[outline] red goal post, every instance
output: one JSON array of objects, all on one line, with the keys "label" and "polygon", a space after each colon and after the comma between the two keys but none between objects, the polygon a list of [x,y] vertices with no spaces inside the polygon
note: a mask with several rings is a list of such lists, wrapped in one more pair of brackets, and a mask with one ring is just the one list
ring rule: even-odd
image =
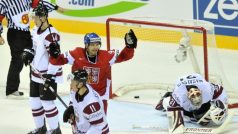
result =
[{"label": "red goal post", "polygon": [[[138,45],[133,59],[127,63],[119,63],[125,65],[120,65],[118,64],[112,67],[112,91],[111,96],[119,96],[133,90],[152,88],[164,88],[173,86],[177,77],[190,73],[195,72],[202,74],[206,79],[215,83],[222,84],[229,92],[231,96],[238,92],[232,88],[226,78],[218,57],[214,30],[214,26],[211,22],[196,20],[170,20],[146,17],[146,18],[141,17],[139,18],[132,18],[128,19],[116,18],[108,18],[106,22],[107,49],[121,49],[124,45],[124,34],[130,30],[128,29],[133,29],[138,39]],[[186,60],[179,63],[175,62],[173,58],[179,47],[182,38],[189,38],[189,42],[187,47]],[[151,75],[154,75],[154,79],[159,76],[167,79],[165,81],[161,80],[151,82],[136,79],[140,77],[137,73],[145,70],[149,70],[151,71]],[[156,66],[153,68],[156,72],[151,69],[139,68],[142,65],[147,65]],[[157,62],[155,59],[152,65],[152,62],[148,63],[144,63],[155,57],[159,58]],[[134,78],[136,82],[130,81]],[[126,81],[120,80],[118,79],[126,79]],[[140,53],[144,53],[140,57]],[[164,66],[164,68],[160,68],[160,66]],[[122,70],[118,73],[118,69]],[[134,71],[134,73],[130,74],[129,73]],[[144,52],[147,50],[148,48],[148,52]],[[152,51],[158,51],[158,53]],[[151,57],[148,55],[154,55]],[[151,77],[149,74],[147,77]],[[136,63],[140,62],[140,64]]]}]

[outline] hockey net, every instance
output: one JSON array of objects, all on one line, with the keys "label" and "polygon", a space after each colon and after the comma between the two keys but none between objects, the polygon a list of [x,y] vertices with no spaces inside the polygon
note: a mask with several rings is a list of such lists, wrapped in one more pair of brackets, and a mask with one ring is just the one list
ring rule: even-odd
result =
[{"label": "hockey net", "polygon": [[[192,20],[168,20],[164,19],[139,17],[137,18],[124,19],[116,18],[109,18],[107,21],[107,49],[122,49],[124,46],[124,34],[130,30],[128,29],[133,29],[138,39],[138,45],[135,51],[135,54],[132,60],[115,65],[112,68],[112,92],[111,97],[117,99],[129,101],[133,101],[152,104],[156,104],[163,93],[167,91],[172,91],[175,83],[178,77],[194,72],[202,74],[206,79],[214,83],[223,85],[230,96],[234,98],[238,91],[232,88],[227,80],[218,57],[215,37],[214,32],[214,25],[211,23],[206,21]],[[175,61],[175,56],[182,53],[177,51],[180,46],[182,37],[190,40],[186,48],[186,56],[179,62]]]}]

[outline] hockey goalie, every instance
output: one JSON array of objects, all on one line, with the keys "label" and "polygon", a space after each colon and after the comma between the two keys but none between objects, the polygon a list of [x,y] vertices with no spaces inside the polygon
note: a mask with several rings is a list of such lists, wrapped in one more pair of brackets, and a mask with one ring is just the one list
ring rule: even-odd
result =
[{"label": "hockey goalie", "polygon": [[157,105],[155,109],[160,111],[167,112],[167,116],[169,119],[169,132],[174,134],[183,133],[184,131],[184,121],[185,119],[191,122],[197,123],[202,126],[212,126],[221,125],[225,120],[227,116],[228,110],[228,99],[225,91],[222,86],[207,82],[200,74],[191,74],[179,78],[176,83],[175,88],[172,92],[167,92],[162,98]]}]

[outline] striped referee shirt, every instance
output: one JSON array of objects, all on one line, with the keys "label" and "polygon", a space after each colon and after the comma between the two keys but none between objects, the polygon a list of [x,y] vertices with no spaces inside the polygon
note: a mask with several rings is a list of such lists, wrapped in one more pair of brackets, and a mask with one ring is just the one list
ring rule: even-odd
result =
[{"label": "striped referee shirt", "polygon": [[8,22],[8,26],[6,27],[24,31],[29,31],[30,26],[29,19],[29,13],[31,8],[35,7],[40,3],[42,2],[46,7],[48,10],[48,12],[52,12],[50,11],[57,9],[57,6],[52,4],[47,1],[43,0],[43,2],[40,0],[0,0],[0,34],[3,32],[2,21],[4,17],[6,17]]}]

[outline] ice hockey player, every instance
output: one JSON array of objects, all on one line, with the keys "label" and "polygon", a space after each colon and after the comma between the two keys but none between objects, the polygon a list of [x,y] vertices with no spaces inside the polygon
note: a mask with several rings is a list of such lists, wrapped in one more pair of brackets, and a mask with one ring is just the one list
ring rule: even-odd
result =
[{"label": "ice hockey player", "polygon": [[109,133],[109,129],[104,110],[103,105],[103,103],[100,96],[91,86],[87,84],[88,76],[87,72],[84,70],[77,70],[71,74],[71,86],[70,84],[71,89],[70,94],[71,104],[65,111],[63,116],[63,120],[64,122],[68,122],[72,124],[74,124],[75,128],[73,134],[107,134]]},{"label": "ice hockey player", "polygon": [[112,50],[108,51],[104,50],[100,50],[101,44],[101,38],[95,33],[88,33],[84,36],[84,40],[85,48],[78,47],[73,50],[60,55],[57,59],[53,58],[49,61],[53,64],[58,65],[71,64],[72,66],[72,72],[79,69],[84,69],[88,72],[89,76],[89,80],[88,84],[92,86],[99,94],[102,98],[104,105],[105,112],[107,112],[107,100],[109,99],[109,95],[111,82],[111,73],[110,71],[111,67],[114,63],[118,63],[129,60],[130,59],[134,56],[134,50],[137,46],[137,39],[133,31],[134,30],[129,30],[129,32],[125,34],[125,38],[124,36],[126,46],[125,47],[120,53],[119,50]]},{"label": "ice hockey player", "polygon": [[[30,92],[30,105],[32,110],[32,114],[36,125],[36,129],[27,134],[45,134],[47,131],[45,121],[48,123],[49,129],[48,133],[53,134],[62,134],[59,125],[58,114],[58,110],[54,102],[56,96],[48,88],[50,86],[54,88],[55,92],[57,92],[57,83],[62,82],[63,78],[62,77],[62,67],[60,66],[51,65],[49,62],[49,56],[55,57],[55,53],[60,53],[59,45],[60,37],[58,32],[53,26],[48,23],[48,12],[44,5],[40,4],[33,10],[35,13],[34,20],[36,27],[34,27],[32,32],[33,48],[24,49],[22,56],[23,61],[26,66],[30,64],[36,68],[42,74],[40,74],[37,72],[31,71]],[[41,75],[45,78],[45,81],[41,79]]]},{"label": "ice hockey player", "polygon": [[221,85],[219,85],[207,82],[200,74],[194,74],[187,75],[179,78],[176,83],[175,88],[173,92],[167,92],[157,105],[155,109],[161,111],[166,111],[169,118],[170,124],[170,129],[171,133],[183,133],[184,121],[185,117],[198,124],[205,126],[209,124],[214,125],[221,125],[227,117],[228,109],[228,99],[225,91]]}]

